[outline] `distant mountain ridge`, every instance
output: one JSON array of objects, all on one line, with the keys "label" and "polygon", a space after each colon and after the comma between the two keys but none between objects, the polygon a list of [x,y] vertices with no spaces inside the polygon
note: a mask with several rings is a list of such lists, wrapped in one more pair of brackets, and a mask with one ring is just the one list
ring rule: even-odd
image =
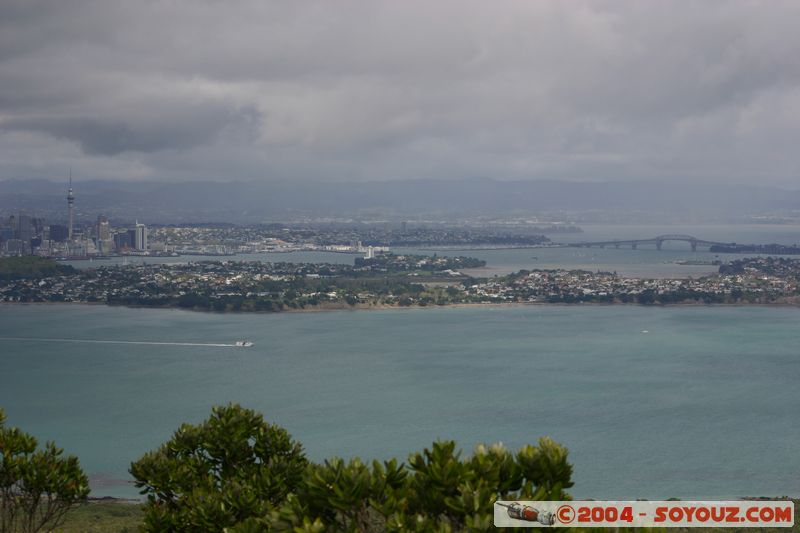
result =
[{"label": "distant mountain ridge", "polygon": [[[172,222],[202,219],[238,222],[249,222],[298,214],[335,215],[384,211],[400,214],[437,213],[468,215],[547,211],[595,211],[740,214],[779,210],[800,210],[800,191],[765,186],[668,184],[651,182],[499,181],[488,179],[426,180],[351,183],[293,183],[205,182],[183,183],[99,181],[74,181],[77,214],[87,216],[101,212],[111,216]],[[64,210],[67,183],[44,180],[0,180],[0,209],[56,213]]]}]

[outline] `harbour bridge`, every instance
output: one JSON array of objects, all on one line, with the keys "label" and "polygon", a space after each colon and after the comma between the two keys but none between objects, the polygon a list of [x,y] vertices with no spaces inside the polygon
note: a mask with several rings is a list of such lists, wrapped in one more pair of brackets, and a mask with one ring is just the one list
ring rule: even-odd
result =
[{"label": "harbour bridge", "polygon": [[674,234],[668,234],[646,239],[622,240],[618,240],[591,242],[582,242],[568,244],[572,247],[598,247],[603,248],[612,246],[618,248],[621,246],[630,246],[633,250],[644,245],[655,245],[656,249],[661,250],[664,242],[669,241],[681,241],[689,243],[692,251],[696,251],[698,247],[704,247],[708,248],[719,245],[730,245],[733,243],[727,243],[717,242],[700,239],[690,235]]}]

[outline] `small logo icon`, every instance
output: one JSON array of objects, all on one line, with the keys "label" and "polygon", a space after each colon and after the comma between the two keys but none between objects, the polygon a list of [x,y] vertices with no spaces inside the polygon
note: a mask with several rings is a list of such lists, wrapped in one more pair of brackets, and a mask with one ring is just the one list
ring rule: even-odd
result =
[{"label": "small logo icon", "polygon": [[543,525],[549,526],[555,524],[555,516],[550,512],[540,510],[531,506],[525,505],[524,506],[517,502],[509,504],[498,502],[496,504],[507,509],[507,513],[510,518],[530,522],[537,522]]},{"label": "small logo icon", "polygon": [[575,517],[575,512],[573,508],[569,505],[561,505],[557,510],[556,515],[560,523],[567,524],[571,523]]}]

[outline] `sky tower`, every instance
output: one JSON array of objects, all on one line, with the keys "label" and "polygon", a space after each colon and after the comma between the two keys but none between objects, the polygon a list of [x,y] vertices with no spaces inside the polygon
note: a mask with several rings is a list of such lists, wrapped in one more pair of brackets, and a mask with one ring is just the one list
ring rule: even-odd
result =
[{"label": "sky tower", "polygon": [[75,199],[73,190],[72,186],[71,171],[70,167],[69,178],[69,186],[67,195],[68,213],[69,220],[68,223],[68,240],[72,242],[73,236],[73,217],[74,199]]}]

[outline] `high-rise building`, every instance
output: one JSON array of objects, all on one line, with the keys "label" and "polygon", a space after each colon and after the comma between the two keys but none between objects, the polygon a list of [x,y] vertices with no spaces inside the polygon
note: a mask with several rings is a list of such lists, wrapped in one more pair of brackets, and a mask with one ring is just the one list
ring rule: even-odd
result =
[{"label": "high-rise building", "polygon": [[133,242],[131,238],[131,234],[136,232],[132,230],[116,233],[115,232],[113,239],[114,245],[117,250],[125,250],[129,249],[133,247]]},{"label": "high-rise building", "polygon": [[33,229],[34,237],[44,237],[44,233],[47,226],[45,219],[41,217],[33,217],[32,220]]},{"label": "high-rise building", "polygon": [[94,229],[95,241],[97,252],[101,254],[108,254],[115,248],[110,229],[110,226],[107,218],[102,215],[98,215]]},{"label": "high-rise building", "polygon": [[18,226],[17,237],[22,243],[22,253],[26,254],[30,253],[31,241],[33,238],[33,226],[31,217],[20,213],[18,220]]},{"label": "high-rise building", "polygon": [[23,255],[26,253],[25,249],[24,244],[21,240],[17,239],[11,239],[6,242],[5,245],[6,252],[12,255]]},{"label": "high-rise building", "polygon": [[32,238],[33,228],[31,216],[20,214],[18,220],[18,229],[17,233],[19,238],[23,240]]},{"label": "high-rise building", "polygon": [[110,229],[108,219],[102,215],[98,215],[97,220],[95,231],[98,240],[102,241],[106,241],[110,239]]},{"label": "high-rise building", "polygon": [[57,242],[65,242],[68,238],[68,227],[61,225],[57,225],[51,224],[49,227],[49,236],[50,240]]},{"label": "high-rise building", "polygon": [[10,226],[0,227],[0,243],[4,243],[10,240],[14,239],[14,229]]},{"label": "high-rise building", "polygon": [[148,247],[147,240],[148,235],[146,226],[137,222],[135,228],[135,239],[134,246],[137,251],[146,251]]}]

